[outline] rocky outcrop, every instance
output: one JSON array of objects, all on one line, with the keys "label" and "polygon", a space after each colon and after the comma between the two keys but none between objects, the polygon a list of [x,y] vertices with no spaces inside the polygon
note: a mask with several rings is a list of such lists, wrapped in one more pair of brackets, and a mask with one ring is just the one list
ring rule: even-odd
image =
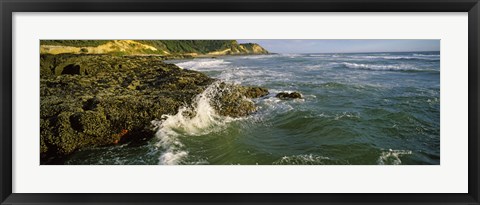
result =
[{"label": "rocky outcrop", "polygon": [[257,87],[239,86],[231,84],[222,83],[218,85],[217,91],[218,89],[218,94],[214,96],[211,103],[220,115],[234,117],[240,117],[248,115],[256,110],[254,103],[249,99],[253,98],[257,98],[265,96],[269,94],[268,90],[264,88]]},{"label": "rocky outcrop", "polygon": [[[96,146],[106,146],[128,142],[132,144],[144,143],[152,137],[154,131],[150,125],[152,120],[159,119],[165,114],[175,115],[181,107],[191,105],[195,97],[216,81],[202,73],[194,71],[182,69],[172,64],[164,63],[162,57],[156,56],[123,56],[101,55],[41,55],[41,78],[40,85],[41,99],[40,103],[41,159],[42,164],[60,163],[58,159],[71,153],[80,148]],[[238,86],[226,83],[215,83],[218,87],[218,91],[211,99],[211,103],[220,115],[235,117],[244,116],[256,111],[256,107],[250,99],[267,95],[269,91],[263,88]]]},{"label": "rocky outcrop", "polygon": [[291,93],[285,92],[281,92],[277,94],[276,97],[284,100],[291,99],[301,99],[302,97],[302,95],[300,93],[296,92],[289,92]]}]

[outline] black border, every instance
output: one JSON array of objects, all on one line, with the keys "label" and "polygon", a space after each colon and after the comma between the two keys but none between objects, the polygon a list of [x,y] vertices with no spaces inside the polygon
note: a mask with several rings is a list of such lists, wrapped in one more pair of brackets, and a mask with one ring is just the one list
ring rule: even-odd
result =
[{"label": "black border", "polygon": [[[1,204],[315,204],[319,203],[352,204],[356,203],[373,204],[479,204],[479,131],[478,127],[479,107],[479,50],[479,0],[296,0],[147,0],[69,0],[0,0],[0,17],[1,21],[0,44],[1,51],[0,60],[1,65],[0,74],[0,169],[0,198]],[[469,122],[468,126],[469,140],[468,194],[24,194],[12,193],[12,39],[12,12],[468,12],[468,28],[469,104]]]}]

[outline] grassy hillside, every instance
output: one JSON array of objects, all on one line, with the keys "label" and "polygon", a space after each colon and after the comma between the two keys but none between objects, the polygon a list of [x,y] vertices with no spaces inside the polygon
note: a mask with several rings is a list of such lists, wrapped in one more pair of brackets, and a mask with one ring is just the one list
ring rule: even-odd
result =
[{"label": "grassy hillside", "polygon": [[110,42],[112,40],[41,40],[41,45],[48,45],[63,46],[82,47],[94,47],[99,46],[106,43]]},{"label": "grassy hillside", "polygon": [[240,44],[235,40],[43,40],[40,42],[41,46],[41,54],[58,54],[62,53],[83,54],[122,54],[126,55],[139,54],[179,55],[183,54],[194,55],[231,55],[254,54],[266,54],[269,52],[257,44]]},{"label": "grassy hillside", "polygon": [[236,45],[238,43],[233,40],[139,40],[138,42],[149,45],[153,46],[160,50],[166,50],[171,53],[199,53],[204,54],[215,51],[227,49],[232,45]]}]

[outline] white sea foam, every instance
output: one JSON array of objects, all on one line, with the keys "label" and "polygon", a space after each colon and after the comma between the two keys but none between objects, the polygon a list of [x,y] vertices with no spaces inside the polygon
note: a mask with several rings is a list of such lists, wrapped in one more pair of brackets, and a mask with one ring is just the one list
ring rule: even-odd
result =
[{"label": "white sea foam", "polygon": [[267,55],[251,55],[239,56],[235,56],[235,58],[248,59],[260,59],[271,58],[280,56],[277,54],[269,54]]},{"label": "white sea foam", "polygon": [[159,159],[160,163],[160,164],[169,165],[174,165],[179,163],[182,159],[183,158],[189,154],[185,151],[181,151],[175,152],[170,151],[172,152],[166,152],[161,155]]},{"label": "white sea foam", "polygon": [[348,161],[340,160],[335,160],[328,157],[318,155],[310,154],[305,154],[301,155],[297,155],[285,156],[281,158],[273,163],[275,165],[328,165],[349,164]]},{"label": "white sea foam", "polygon": [[348,68],[361,69],[369,70],[384,71],[404,71],[419,70],[419,69],[411,65],[406,64],[388,65],[384,65],[366,64],[352,63],[346,62],[341,63]]},{"label": "white sea foam", "polygon": [[438,57],[441,55],[437,54],[412,54],[415,56],[425,56]]},{"label": "white sea foam", "polygon": [[[289,73],[282,72],[273,70],[267,70],[263,68],[248,66],[232,66],[230,62],[226,60],[222,59],[195,59],[195,60],[178,63],[176,64],[182,68],[189,69],[203,72],[208,71],[215,71],[216,73],[212,74],[212,77],[228,82],[239,84],[262,85],[267,81],[272,81],[281,78],[287,79],[289,77]],[[234,58],[247,58],[246,56],[237,56]],[[271,58],[266,56],[261,56],[261,58]],[[255,58],[253,57],[247,56],[250,58]]]},{"label": "white sea foam", "polygon": [[411,59],[426,60],[432,60],[432,58],[418,57],[402,56],[385,56],[381,58],[386,59],[390,59],[405,60]]},{"label": "white sea foam", "polygon": [[279,113],[284,113],[290,111],[294,109],[292,105],[288,102],[272,96],[267,98],[261,99],[258,105],[259,108],[257,112],[254,116],[261,119],[272,114],[272,112]]},{"label": "white sea foam", "polygon": [[388,149],[390,150],[383,151],[379,157],[377,161],[377,164],[382,165],[401,165],[402,163],[400,156],[405,155],[411,155],[412,153],[412,151],[408,150],[396,150]]},{"label": "white sea foam", "polygon": [[278,160],[272,164],[283,165],[323,165],[325,160],[329,160],[331,158],[327,157],[310,154],[305,154],[307,155],[301,155],[285,156]]},{"label": "white sea foam", "polygon": [[356,119],[360,118],[360,114],[358,113],[356,113],[344,112],[340,114],[336,114],[334,118],[336,120],[338,120],[344,118],[358,118]]},{"label": "white sea foam", "polygon": [[285,53],[283,54],[279,54],[284,57],[294,58],[302,56],[302,54],[289,54]]},{"label": "white sea foam", "polygon": [[183,150],[184,145],[180,142],[179,138],[181,135],[192,136],[204,135],[205,134],[223,129],[227,123],[232,121],[232,118],[224,117],[218,115],[210,104],[210,99],[217,93],[218,83],[213,83],[202,93],[196,96],[192,107],[183,107],[174,115],[163,115],[161,120],[152,121],[152,124],[157,127],[156,137],[158,138],[157,147],[161,148],[163,152],[159,158],[159,164],[179,164],[188,154],[188,152]]},{"label": "white sea foam", "polygon": [[212,70],[216,70],[220,69],[221,70],[227,65],[231,63],[222,59],[197,59],[195,60],[178,63],[176,65],[182,68],[194,70],[205,70],[203,69]]},{"label": "white sea foam", "polygon": [[255,70],[251,68],[245,67],[237,67],[235,68],[225,68],[220,75],[216,76],[218,78],[228,82],[233,82],[238,84],[243,83],[250,83],[259,79],[261,79],[260,76],[264,75],[264,71],[260,70]]},{"label": "white sea foam", "polygon": [[309,55],[305,57],[331,57],[331,55],[327,54],[309,54]]},{"label": "white sea foam", "polygon": [[408,60],[412,59],[425,60],[431,60],[435,58],[424,57],[412,56],[351,56],[351,58],[356,59],[379,59],[396,60]]},{"label": "white sea foam", "polygon": [[272,70],[263,69],[254,67],[239,67],[232,69],[226,69],[219,75],[214,77],[224,80],[222,81],[232,82],[237,84],[241,84],[261,86],[267,82],[275,81],[279,79],[283,79],[288,80],[291,73]]},{"label": "white sea foam", "polygon": [[263,121],[271,119],[271,116],[276,114],[285,113],[294,110],[294,104],[303,103],[305,99],[283,100],[282,100],[276,97],[275,96],[277,92],[274,89],[270,90],[270,94],[266,97],[259,99],[255,99],[256,104],[258,108],[256,113],[255,114],[248,117],[248,119],[250,119],[254,121],[255,122],[257,122],[268,123]]},{"label": "white sea foam", "polygon": [[353,56],[348,56],[348,58],[355,59],[376,59],[388,57],[393,57],[391,56],[386,56],[370,55],[351,55]]}]

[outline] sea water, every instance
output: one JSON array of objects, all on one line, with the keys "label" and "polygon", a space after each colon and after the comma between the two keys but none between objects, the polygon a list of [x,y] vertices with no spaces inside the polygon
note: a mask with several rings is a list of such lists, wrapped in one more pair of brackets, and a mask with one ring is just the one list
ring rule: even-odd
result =
[{"label": "sea water", "polygon": [[[195,117],[188,118],[181,114],[188,108],[181,108],[176,115],[165,115],[161,119],[151,121],[157,130],[153,140],[141,146],[126,145],[80,150],[67,160],[65,164],[156,164],[277,165],[383,165],[440,164],[440,52],[401,52],[394,53],[313,54],[282,54],[247,56],[237,56],[169,61],[183,68],[202,72],[221,81],[244,85],[259,86],[267,88],[271,92],[268,96],[254,100],[259,110],[248,117],[234,118],[219,116],[209,104],[209,97],[216,92],[216,83],[212,85],[194,100]],[[300,92],[304,99],[280,100],[274,96],[280,92],[294,92]]]}]

